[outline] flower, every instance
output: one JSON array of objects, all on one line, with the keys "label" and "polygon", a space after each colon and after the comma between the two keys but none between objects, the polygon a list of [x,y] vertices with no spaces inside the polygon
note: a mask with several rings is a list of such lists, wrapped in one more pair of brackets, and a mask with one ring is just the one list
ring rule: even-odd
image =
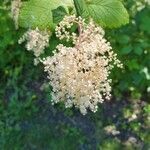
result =
[{"label": "flower", "polygon": [[38,57],[43,53],[45,48],[49,46],[49,41],[50,33],[46,31],[41,31],[37,28],[34,30],[29,29],[19,40],[18,43],[19,41],[19,45],[20,44],[27,40],[27,42],[26,47],[28,51],[33,51],[35,56]]},{"label": "flower", "polygon": [[[77,34],[73,32],[70,33],[68,30],[71,29],[71,28],[75,22],[80,28],[81,30],[83,26],[84,27],[85,24],[84,19],[80,18],[82,17],[76,18],[76,16],[74,15],[69,16],[64,17],[64,19],[60,22],[58,26],[57,25],[55,30],[56,32],[56,38],[57,36],[60,40],[64,39],[68,40],[66,41],[72,40],[75,45],[77,38]],[[81,32],[80,30],[79,32]]]},{"label": "flower", "polygon": [[21,0],[13,0],[11,4],[11,12],[13,20],[14,20],[16,29],[18,29],[18,21],[20,9],[22,2],[21,4]]},{"label": "flower", "polygon": [[[62,101],[65,103],[66,108],[74,106],[80,109],[80,111],[84,116],[87,112],[88,107],[91,111],[96,112],[98,107],[98,103],[102,103],[106,99],[110,99],[111,95],[111,88],[110,84],[112,80],[108,78],[111,70],[115,66],[122,67],[121,63],[117,58],[115,53],[113,52],[109,42],[104,38],[104,30],[100,27],[96,26],[92,20],[87,25],[81,17],[77,18],[74,16],[66,16],[60,24],[56,28],[56,36],[61,39],[65,38],[69,40],[69,39],[73,38],[74,47],[67,47],[61,44],[59,44],[54,52],[54,56],[45,58],[43,60],[44,67],[46,72],[48,72],[48,77],[50,81],[50,85],[53,87],[52,98],[52,102],[55,103]],[[75,22],[78,25],[79,35],[75,34],[76,33],[70,34],[68,31]]]}]

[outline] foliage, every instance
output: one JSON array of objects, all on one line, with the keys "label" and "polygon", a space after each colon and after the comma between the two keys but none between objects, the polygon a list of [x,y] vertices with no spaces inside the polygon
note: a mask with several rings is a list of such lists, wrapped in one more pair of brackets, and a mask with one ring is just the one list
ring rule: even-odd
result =
[{"label": "foliage", "polygon": [[118,27],[125,24],[129,22],[129,18],[128,14],[121,1],[119,0],[99,0],[74,0],[74,1],[78,14],[85,18],[89,18],[92,17],[96,23],[97,23],[104,27],[110,27],[108,28]]},{"label": "foliage", "polygon": [[21,27],[30,28],[34,28],[38,27],[42,29],[49,28],[50,28],[51,31],[54,27],[54,25],[52,11],[53,10],[60,6],[64,6],[66,9],[67,5],[66,7],[63,2],[60,0],[50,0],[52,1],[46,0],[29,0],[31,1],[23,2],[22,1],[21,11],[19,17],[19,23]]},{"label": "foliage", "polygon": [[[70,2],[72,9],[76,10],[78,14],[84,18],[87,18],[92,17],[96,22],[102,26],[107,27],[113,28],[114,27],[118,27],[125,24],[129,22],[129,17],[127,12],[125,8],[120,0],[114,0],[113,2],[110,0],[104,1],[106,0],[92,0],[94,1],[88,0],[74,0],[75,8],[74,7],[70,0]],[[21,11],[19,17],[19,24],[21,27],[30,28],[40,27],[41,29],[50,28],[51,31],[54,27],[53,17],[57,16],[54,14],[53,16],[53,13],[58,13],[57,11],[54,12],[53,10],[57,10],[61,5],[61,8],[64,7],[68,12],[69,10],[70,5],[67,3],[62,2],[62,0],[50,0],[52,1],[46,0],[41,0],[43,1],[37,0],[31,0],[26,2],[22,2]],[[59,8],[59,14],[63,15],[67,13],[65,12],[64,14],[64,9],[60,9]]]},{"label": "foliage", "polygon": [[149,98],[150,73],[149,71],[150,65],[149,59],[150,57],[150,45],[149,41],[150,35],[150,30],[146,27],[150,25],[150,10],[148,5],[147,7],[139,12],[138,11],[134,17],[135,18],[131,18],[131,23],[128,25],[119,30],[115,31],[109,32],[109,36],[111,36],[110,40],[113,45],[114,48],[117,52],[124,65],[124,69],[122,72],[119,70],[114,70],[112,79],[114,77],[116,81],[113,83],[115,87],[114,92],[117,97],[120,97],[122,93],[123,92],[135,99],[142,98],[140,97]]}]

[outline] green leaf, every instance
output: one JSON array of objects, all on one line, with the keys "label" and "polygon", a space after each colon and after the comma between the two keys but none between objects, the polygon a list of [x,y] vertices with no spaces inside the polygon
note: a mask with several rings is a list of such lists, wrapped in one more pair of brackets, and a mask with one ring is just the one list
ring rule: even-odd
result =
[{"label": "green leaf", "polygon": [[113,28],[114,27],[119,27],[128,23],[129,21],[129,16],[127,12],[127,11],[124,6],[120,0],[74,0],[74,2],[78,15],[80,15],[85,18],[91,18],[91,16],[94,20],[96,22],[102,26],[105,27]]},{"label": "green leaf", "polygon": [[127,46],[122,48],[121,50],[121,54],[129,54],[132,50],[132,46],[130,45]]},{"label": "green leaf", "polygon": [[119,35],[121,36],[117,36],[116,39],[119,44],[128,44],[130,41],[130,37],[127,35]]},{"label": "green leaf", "polygon": [[77,12],[77,15],[80,16],[81,14],[81,17],[86,9],[86,6],[84,0],[79,1],[81,0],[74,0],[74,4]]},{"label": "green leaf", "polygon": [[136,19],[140,29],[143,31],[144,31],[149,34],[150,32],[150,7],[149,6],[147,7],[137,14]]},{"label": "green leaf", "polygon": [[144,111],[149,114],[150,114],[150,104],[148,104],[148,105],[144,107]]},{"label": "green leaf", "polygon": [[134,70],[138,70],[140,67],[138,61],[135,59],[131,59],[133,60],[128,60],[127,65],[130,71]]},{"label": "green leaf", "polygon": [[26,2],[22,2],[22,6],[19,17],[19,24],[21,27],[28,28],[33,28],[38,27],[42,29],[49,28],[52,30],[53,29],[55,25],[53,21],[52,11],[60,6],[65,6],[63,7],[67,8],[67,5],[62,2],[64,1],[60,0],[30,0]]},{"label": "green leaf", "polygon": [[74,7],[73,0],[61,0],[63,4],[69,7]]},{"label": "green leaf", "polygon": [[140,45],[135,45],[134,48],[134,53],[140,56],[141,54],[142,56],[143,50]]},{"label": "green leaf", "polygon": [[65,8],[61,6],[60,6],[56,9],[52,10],[53,18],[53,22],[57,24],[62,20],[67,13]]},{"label": "green leaf", "polygon": [[144,16],[141,20],[141,25],[140,26],[141,30],[145,31],[149,33],[150,33],[150,15],[148,16]]}]

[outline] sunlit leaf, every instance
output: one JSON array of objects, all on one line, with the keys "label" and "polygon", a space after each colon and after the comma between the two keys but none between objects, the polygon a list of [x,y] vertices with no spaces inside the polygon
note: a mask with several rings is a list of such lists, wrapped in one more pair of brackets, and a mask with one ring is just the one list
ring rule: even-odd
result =
[{"label": "sunlit leaf", "polygon": [[102,26],[105,27],[113,28],[114,27],[119,27],[119,26],[127,24],[129,21],[129,17],[127,12],[124,6],[120,0],[74,0],[74,1],[77,11],[78,14],[86,18],[88,18],[92,17],[94,20],[96,22]]}]

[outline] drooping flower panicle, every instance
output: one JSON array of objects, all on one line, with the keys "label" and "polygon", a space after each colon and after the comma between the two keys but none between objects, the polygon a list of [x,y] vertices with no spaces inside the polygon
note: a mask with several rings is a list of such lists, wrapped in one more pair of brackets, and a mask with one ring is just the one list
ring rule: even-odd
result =
[{"label": "drooping flower panicle", "polygon": [[[109,79],[109,75],[112,68],[116,65],[119,67],[123,67],[118,59],[117,60],[117,55],[113,52],[110,44],[104,37],[104,30],[100,27],[96,26],[92,20],[87,25],[81,17],[77,18],[73,15],[74,16],[66,16],[60,24],[56,28],[56,36],[62,39],[66,38],[68,40],[72,39],[75,46],[73,47],[67,47],[61,44],[57,46],[54,56],[43,59],[43,63],[45,67],[45,71],[48,72],[48,77],[50,81],[50,84],[53,88],[52,97],[53,103],[57,103],[61,101],[65,103],[66,108],[74,106],[79,108],[82,114],[86,114],[88,107],[91,111],[96,112],[98,107],[98,103],[102,103],[106,99],[110,99],[111,95],[111,88],[110,84],[112,79]],[[78,26],[79,36],[75,33],[69,33],[68,31],[75,22]]]}]

